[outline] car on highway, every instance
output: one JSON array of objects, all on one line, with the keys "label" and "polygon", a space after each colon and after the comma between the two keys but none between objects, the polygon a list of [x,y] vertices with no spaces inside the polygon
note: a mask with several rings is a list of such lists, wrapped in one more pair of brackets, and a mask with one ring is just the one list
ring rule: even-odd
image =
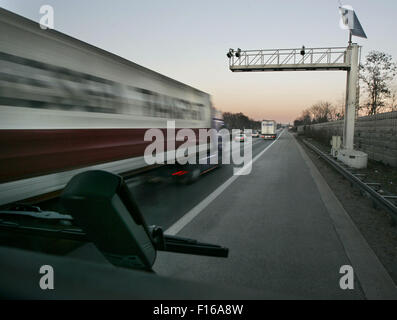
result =
[{"label": "car on highway", "polygon": [[246,135],[244,134],[238,134],[234,137],[234,141],[239,142],[244,142],[246,138]]},{"label": "car on highway", "polygon": [[255,131],[253,131],[251,135],[253,138],[259,138],[259,132]]}]

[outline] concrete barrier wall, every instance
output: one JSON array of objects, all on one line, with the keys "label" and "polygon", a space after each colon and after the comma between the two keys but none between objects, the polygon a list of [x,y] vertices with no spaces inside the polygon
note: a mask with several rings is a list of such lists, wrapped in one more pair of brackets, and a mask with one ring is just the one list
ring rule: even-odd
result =
[{"label": "concrete barrier wall", "polygon": [[[360,117],[356,120],[355,131],[355,138],[354,143],[356,149],[366,152],[371,160],[379,161],[394,167],[397,167],[397,111],[385,113],[370,116]],[[343,136],[343,121],[335,121],[331,122],[311,125],[306,127],[305,132],[309,131],[309,135],[320,137],[323,142],[330,141],[333,135],[338,135]]]}]

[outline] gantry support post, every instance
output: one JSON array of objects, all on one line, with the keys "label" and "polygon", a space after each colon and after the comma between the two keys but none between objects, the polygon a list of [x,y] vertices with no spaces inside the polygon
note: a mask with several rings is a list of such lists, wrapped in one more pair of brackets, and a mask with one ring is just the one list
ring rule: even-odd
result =
[{"label": "gantry support post", "polygon": [[358,106],[359,98],[359,88],[358,84],[359,78],[359,46],[354,43],[350,43],[347,52],[347,58],[350,62],[350,67],[347,73],[346,107],[345,108],[344,126],[343,137],[343,146],[337,153],[337,158],[348,166],[359,169],[367,168],[368,154],[354,149],[354,133],[355,127],[356,107]]},{"label": "gantry support post", "polygon": [[356,107],[358,104],[358,94],[359,66],[359,46],[356,44],[349,44],[348,51],[347,55],[350,60],[350,68],[347,73],[347,81],[345,114],[344,121],[343,144],[344,149],[349,150],[354,150],[354,135],[355,123]]}]

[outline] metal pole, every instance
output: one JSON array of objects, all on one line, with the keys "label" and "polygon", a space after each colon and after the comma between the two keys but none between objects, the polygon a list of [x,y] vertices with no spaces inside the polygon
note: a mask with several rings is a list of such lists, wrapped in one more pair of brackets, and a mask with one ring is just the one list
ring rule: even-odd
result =
[{"label": "metal pole", "polygon": [[359,46],[356,44],[352,44],[347,48],[350,52],[350,69],[347,73],[346,107],[345,110],[344,126],[343,141],[344,149],[353,150],[354,148],[354,135],[355,119],[357,100],[357,87],[359,72],[359,66],[358,62],[359,56]]}]

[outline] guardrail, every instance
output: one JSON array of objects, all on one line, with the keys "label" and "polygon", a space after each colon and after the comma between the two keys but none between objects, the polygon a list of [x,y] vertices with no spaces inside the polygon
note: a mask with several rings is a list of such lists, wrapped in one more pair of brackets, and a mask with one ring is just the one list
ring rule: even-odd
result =
[{"label": "guardrail", "polygon": [[316,147],[302,138],[303,143],[312,150],[316,153],[337,171],[353,184],[354,184],[363,192],[367,193],[372,199],[373,203],[383,208],[390,213],[396,224],[397,222],[397,206],[392,202],[387,199],[396,199],[397,196],[383,196],[377,191],[380,184],[376,183],[366,183],[359,178],[364,175],[361,174],[354,174],[345,168],[336,161],[329,156],[324,153]]}]

